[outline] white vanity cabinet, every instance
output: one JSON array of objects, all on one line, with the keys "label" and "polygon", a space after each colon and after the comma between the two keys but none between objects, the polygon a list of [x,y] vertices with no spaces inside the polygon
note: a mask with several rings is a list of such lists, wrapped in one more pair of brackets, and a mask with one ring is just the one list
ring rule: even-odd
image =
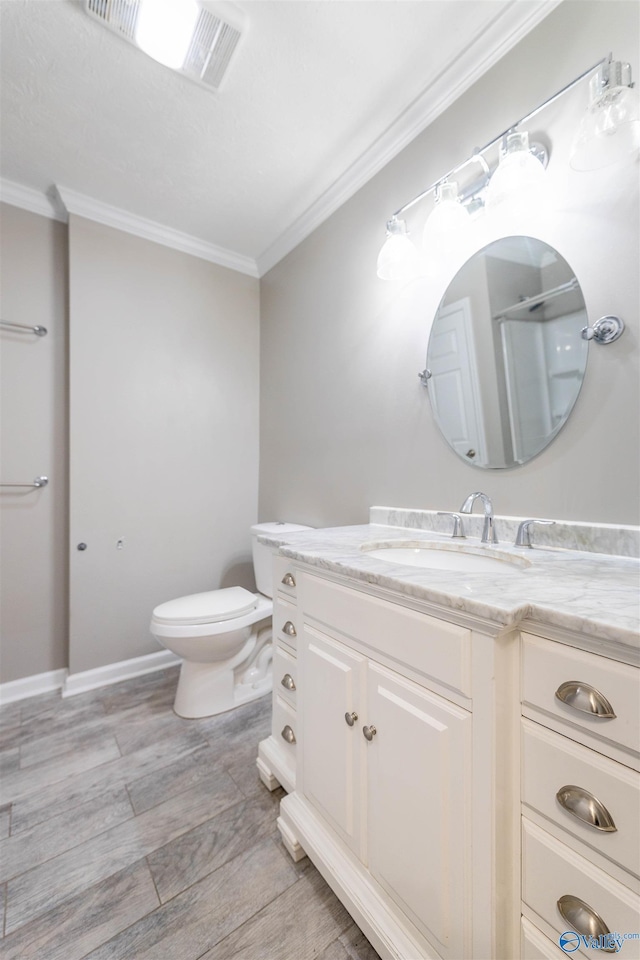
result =
[{"label": "white vanity cabinet", "polygon": [[[383,957],[402,957],[408,960],[431,957],[457,958],[474,956],[472,895],[475,871],[482,868],[483,841],[474,852],[473,834],[479,822],[473,786],[473,717],[471,709],[471,630],[307,572],[300,572],[298,604],[299,739],[296,791],[282,801],[279,825],[285,843],[294,857],[307,852]],[[475,877],[488,890],[493,884],[492,860],[487,847],[486,876]],[[485,803],[484,839],[493,831],[490,805]],[[492,948],[486,940],[486,952],[476,954],[490,957]]]},{"label": "white vanity cabinet", "polygon": [[298,715],[297,710],[298,688],[298,668],[297,645],[298,639],[297,616],[297,580],[292,564],[277,556],[274,560],[274,599],[272,623],[273,635],[273,707],[271,736],[260,743],[257,764],[260,777],[270,791],[281,785],[289,792],[294,791],[296,779],[296,757],[298,745]]},{"label": "white vanity cabinet", "polygon": [[[586,936],[640,934],[640,782],[638,749],[640,736],[640,671],[633,666],[530,633],[522,633],[522,842],[523,958],[562,956],[558,938],[567,931]],[[640,939],[623,941],[619,956],[634,960],[640,958]],[[596,951],[582,940],[575,955],[592,957]]]},{"label": "white vanity cabinet", "polygon": [[463,956],[471,941],[471,911],[465,888],[470,877],[471,751],[471,714],[433,693],[376,664],[368,664],[367,713],[375,720],[376,734],[367,749],[367,809],[368,831],[367,864],[372,875],[424,935],[434,941],[442,955]]},{"label": "white vanity cabinet", "polygon": [[[331,550],[326,536],[288,551],[297,559],[277,558],[274,618],[274,722],[271,736],[260,746],[259,771],[267,786],[285,786],[278,823],[283,842],[295,860],[307,854],[384,960],[533,960],[598,955],[590,941],[559,943],[563,933],[621,935],[620,957],[640,960],[640,885],[640,674],[635,637],[630,634],[638,568],[626,560],[553,555],[530,559],[531,581],[509,579],[509,587],[464,577],[439,593],[437,579],[401,569],[396,578],[362,560],[361,547],[379,536],[378,530],[337,531]],[[529,596],[563,576],[579,600],[536,605]],[[584,590],[586,572],[596,578],[608,561],[610,580],[621,585],[605,604]]]},{"label": "white vanity cabinet", "polygon": [[392,900],[424,935],[436,940],[441,949],[462,957],[465,941],[465,876],[469,866],[465,857],[469,842],[471,713],[349,648],[346,644],[305,625],[301,650],[303,688],[301,791]]}]

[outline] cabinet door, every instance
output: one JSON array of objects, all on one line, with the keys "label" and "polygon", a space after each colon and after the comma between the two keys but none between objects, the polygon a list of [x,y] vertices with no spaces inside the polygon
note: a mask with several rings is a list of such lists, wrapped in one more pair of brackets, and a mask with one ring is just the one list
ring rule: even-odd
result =
[{"label": "cabinet door", "polygon": [[471,714],[425,689],[376,664],[368,664],[367,714],[362,723],[377,728],[372,740],[367,744],[368,776],[368,833],[369,869],[379,883],[445,958],[469,956],[470,936],[469,884],[470,880]]},{"label": "cabinet door", "polygon": [[361,851],[362,758],[363,742],[358,719],[349,727],[344,714],[360,714],[364,683],[365,659],[339,642],[306,626],[302,653],[303,729],[302,789],[307,798],[315,805],[338,834],[357,855]]}]

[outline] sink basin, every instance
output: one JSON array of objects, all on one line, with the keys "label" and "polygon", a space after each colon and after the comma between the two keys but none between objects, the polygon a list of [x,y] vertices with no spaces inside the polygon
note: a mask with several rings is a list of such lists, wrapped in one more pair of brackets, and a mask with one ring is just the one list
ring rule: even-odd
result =
[{"label": "sink basin", "polygon": [[394,541],[388,544],[378,543],[362,545],[361,549],[372,557],[386,562],[424,568],[465,573],[496,573],[506,575],[519,573],[531,564],[523,557],[517,557],[510,554],[500,554],[492,548],[463,548],[436,543],[414,542],[405,543]]}]

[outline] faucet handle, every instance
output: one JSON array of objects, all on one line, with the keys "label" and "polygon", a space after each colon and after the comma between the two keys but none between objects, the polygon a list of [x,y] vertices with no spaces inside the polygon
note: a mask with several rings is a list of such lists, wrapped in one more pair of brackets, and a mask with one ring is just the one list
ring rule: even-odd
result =
[{"label": "faucet handle", "polygon": [[463,525],[462,519],[458,513],[450,512],[438,511],[436,515],[445,516],[453,518],[453,527],[452,538],[466,538]]},{"label": "faucet handle", "polygon": [[556,521],[550,520],[528,519],[519,524],[515,541],[515,546],[530,548],[532,547],[532,533],[531,528],[533,524],[548,525],[554,525]]}]

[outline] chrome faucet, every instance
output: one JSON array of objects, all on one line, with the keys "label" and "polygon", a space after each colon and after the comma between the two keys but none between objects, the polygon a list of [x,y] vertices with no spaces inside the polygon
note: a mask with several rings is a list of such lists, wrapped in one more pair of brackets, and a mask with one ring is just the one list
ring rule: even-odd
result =
[{"label": "chrome faucet", "polygon": [[480,499],[484,508],[484,523],[481,543],[492,543],[494,544],[499,542],[496,533],[494,523],[492,501],[487,495],[482,492],[474,492],[467,497],[460,509],[460,513],[471,514],[475,500]]}]

